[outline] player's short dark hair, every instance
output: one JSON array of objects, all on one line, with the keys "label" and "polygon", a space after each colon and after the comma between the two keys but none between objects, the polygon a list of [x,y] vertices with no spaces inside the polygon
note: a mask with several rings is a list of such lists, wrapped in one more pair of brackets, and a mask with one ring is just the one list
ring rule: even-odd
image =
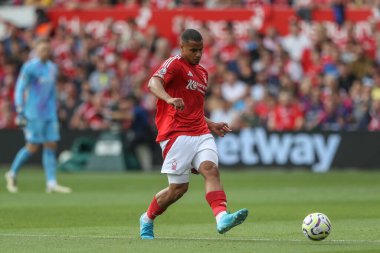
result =
[{"label": "player's short dark hair", "polygon": [[194,29],[186,29],[181,35],[181,41],[183,42],[187,42],[192,41],[199,42],[203,41],[202,35],[196,30]]}]

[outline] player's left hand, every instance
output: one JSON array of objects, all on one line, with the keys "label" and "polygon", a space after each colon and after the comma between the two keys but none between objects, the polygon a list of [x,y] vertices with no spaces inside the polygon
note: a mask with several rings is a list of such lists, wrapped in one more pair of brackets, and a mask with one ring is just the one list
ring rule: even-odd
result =
[{"label": "player's left hand", "polygon": [[183,111],[185,107],[185,106],[184,102],[182,98],[168,98],[166,102],[171,105],[177,110],[179,110]]},{"label": "player's left hand", "polygon": [[15,117],[15,122],[16,126],[18,126],[20,128],[24,128],[26,126],[27,122],[27,121],[26,117],[22,114],[18,114],[16,118]]},{"label": "player's left hand", "polygon": [[232,131],[230,127],[229,127],[227,123],[223,122],[217,122],[219,123],[214,123],[209,125],[209,128],[212,132],[220,137],[224,137],[225,134]]}]

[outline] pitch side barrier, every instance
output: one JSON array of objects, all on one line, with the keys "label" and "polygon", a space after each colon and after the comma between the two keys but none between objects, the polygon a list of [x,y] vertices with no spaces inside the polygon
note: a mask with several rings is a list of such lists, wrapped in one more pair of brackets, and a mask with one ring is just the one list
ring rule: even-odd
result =
[{"label": "pitch side barrier", "polygon": [[[15,155],[18,151],[25,143],[23,134],[21,130],[15,129],[0,129],[0,164],[8,164],[12,162]],[[82,137],[87,137],[95,140],[99,136],[100,132],[92,131],[70,131],[61,129],[60,131],[61,139],[58,144],[57,155],[66,150],[70,150],[75,140]],[[39,153],[31,157],[27,164],[40,164],[41,158],[41,150],[39,150]]]},{"label": "pitch side barrier", "polygon": [[217,145],[219,153],[219,159],[220,165],[230,167],[263,167],[267,166],[276,167],[306,167],[315,172],[326,172],[333,168],[380,169],[380,132],[326,132],[322,131],[308,132],[269,132],[262,128],[254,128],[252,129],[245,129],[239,132],[230,133],[223,138],[217,138]]},{"label": "pitch side barrier", "polygon": [[[74,130],[60,129],[61,139],[58,143],[57,153],[58,159],[58,169],[66,171],[110,171],[139,170],[141,166],[134,152],[132,141],[130,136],[134,135],[129,131],[104,131],[106,132],[86,130]],[[8,166],[13,160],[15,155],[24,144],[24,138],[21,130],[13,129],[5,129],[0,131],[0,165]],[[152,147],[153,159],[153,165],[160,165],[162,161],[160,146],[156,144]],[[38,154],[32,156],[27,165],[36,165],[40,166],[41,162],[41,149]],[[153,139],[151,143],[155,143]]]},{"label": "pitch side barrier", "polygon": [[[239,167],[253,168],[262,167],[269,167],[308,168],[316,172],[326,172],[332,168],[339,169],[355,168],[360,169],[380,169],[380,132],[326,132],[322,131],[304,132],[269,132],[262,128],[251,128],[229,133],[223,138],[215,137],[219,153],[220,166],[232,169]],[[104,136],[104,132],[88,131],[75,131],[61,130],[61,140],[58,146],[58,154],[71,149],[75,141],[84,137],[100,143],[99,149],[108,151],[99,154],[104,156],[111,155],[111,150],[118,150],[119,141],[112,138],[104,142],[100,136]],[[20,130],[0,130],[0,164],[10,164],[16,153],[24,143],[23,136]],[[162,160],[160,147],[156,145],[153,152],[153,163],[157,168],[161,165]],[[40,162],[41,157],[39,153],[30,160],[28,164],[36,164]],[[128,138],[123,138],[118,135],[123,146],[129,146]],[[104,145],[111,145],[114,149],[109,149]]]}]

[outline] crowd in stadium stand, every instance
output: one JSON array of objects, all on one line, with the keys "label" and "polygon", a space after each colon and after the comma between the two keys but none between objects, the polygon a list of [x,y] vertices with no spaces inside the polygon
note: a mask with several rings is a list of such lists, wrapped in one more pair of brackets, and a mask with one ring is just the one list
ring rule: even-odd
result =
[{"label": "crowd in stadium stand", "polygon": [[[346,21],[342,25],[350,31],[346,37],[327,36],[326,28],[320,24],[312,38],[300,28],[298,21],[289,22],[289,34],[281,37],[273,27],[261,33],[251,29],[248,40],[237,41],[232,30],[227,32],[226,40],[216,40],[206,26],[200,29],[204,39],[204,52],[201,64],[209,70],[209,89],[206,102],[206,114],[214,121],[226,121],[235,131],[247,127],[261,126],[273,131],[320,130],[342,130],[346,131],[361,130],[380,131],[380,32],[373,23],[372,36],[355,37],[352,23]],[[51,34],[54,61],[59,66],[60,74],[57,85],[58,92],[59,116],[62,128],[103,130],[118,127],[124,129],[132,128],[144,138],[154,125],[155,99],[148,91],[147,84],[150,77],[163,61],[171,55],[180,53],[176,43],[172,43],[168,38],[159,36],[154,26],[141,32],[133,20],[129,20],[127,29],[123,33],[109,32],[105,37],[97,38],[83,30],[78,34],[73,34],[65,26],[60,26],[53,30]],[[32,50],[35,33],[34,29],[20,29],[8,23],[7,37],[0,43],[0,128],[15,128],[14,117],[13,95],[18,72],[23,63],[33,54]]]}]

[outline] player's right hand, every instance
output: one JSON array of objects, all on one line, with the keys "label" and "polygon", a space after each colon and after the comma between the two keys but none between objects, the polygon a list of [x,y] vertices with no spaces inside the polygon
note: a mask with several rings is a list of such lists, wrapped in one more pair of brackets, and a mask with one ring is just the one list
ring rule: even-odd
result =
[{"label": "player's right hand", "polygon": [[15,123],[18,127],[22,128],[26,126],[27,122],[27,121],[26,117],[22,114],[18,114],[15,120]]},{"label": "player's right hand", "polygon": [[169,98],[167,101],[167,103],[173,106],[177,110],[182,110],[180,111],[184,110],[185,104],[184,106],[184,102],[182,98]]}]

